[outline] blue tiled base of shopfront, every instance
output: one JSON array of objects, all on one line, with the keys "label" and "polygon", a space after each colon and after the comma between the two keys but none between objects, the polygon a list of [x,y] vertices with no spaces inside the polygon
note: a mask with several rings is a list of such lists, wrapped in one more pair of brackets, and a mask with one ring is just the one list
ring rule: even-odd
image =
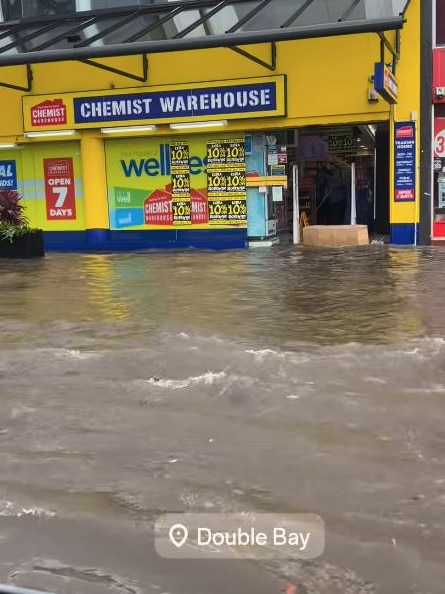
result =
[{"label": "blue tiled base of shopfront", "polygon": [[390,244],[395,245],[408,246],[412,246],[418,243],[418,239],[419,225],[412,223],[408,224],[392,224],[390,231]]},{"label": "blue tiled base of shopfront", "polygon": [[126,231],[114,231],[98,229],[84,231],[72,232],[44,232],[45,250],[49,252],[53,251],[64,252],[106,252],[135,251],[153,249],[161,250],[170,249],[183,250],[187,249],[216,250],[238,249],[247,248],[247,229],[196,230]]}]

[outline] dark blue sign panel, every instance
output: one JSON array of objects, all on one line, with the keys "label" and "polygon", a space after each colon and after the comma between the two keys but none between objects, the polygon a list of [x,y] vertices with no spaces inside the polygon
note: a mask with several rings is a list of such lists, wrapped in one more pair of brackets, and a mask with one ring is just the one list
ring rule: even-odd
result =
[{"label": "dark blue sign panel", "polygon": [[0,190],[6,190],[4,189],[13,190],[17,190],[17,182],[16,163],[13,159],[8,161],[0,161]]},{"label": "dark blue sign panel", "polygon": [[157,91],[134,94],[122,94],[74,98],[74,120],[76,124],[99,123],[157,120],[168,120],[173,122],[177,119],[242,114],[248,115],[257,113],[277,115],[277,85],[275,81],[266,82],[194,89]]},{"label": "dark blue sign panel", "polygon": [[374,85],[375,91],[379,93],[383,98],[391,104],[396,104],[398,97],[398,82],[391,71],[383,62],[375,64],[374,77]]},{"label": "dark blue sign panel", "polygon": [[395,191],[394,200],[397,202],[410,202],[416,200],[416,131],[414,122],[399,122],[395,124],[394,136],[395,142]]}]

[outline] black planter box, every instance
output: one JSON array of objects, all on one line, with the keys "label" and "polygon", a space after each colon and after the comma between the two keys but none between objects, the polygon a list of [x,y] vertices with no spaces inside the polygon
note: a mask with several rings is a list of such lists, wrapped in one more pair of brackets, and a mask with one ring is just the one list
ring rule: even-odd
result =
[{"label": "black planter box", "polygon": [[35,258],[44,256],[44,250],[43,231],[39,230],[22,235],[14,237],[12,242],[7,239],[0,238],[0,258],[19,258],[24,259]]}]

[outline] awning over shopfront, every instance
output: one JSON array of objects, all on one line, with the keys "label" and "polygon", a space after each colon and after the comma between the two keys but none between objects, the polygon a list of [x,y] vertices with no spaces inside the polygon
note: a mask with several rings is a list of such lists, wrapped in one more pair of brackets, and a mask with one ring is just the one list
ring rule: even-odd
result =
[{"label": "awning over shopfront", "polygon": [[[204,0],[151,2],[149,6],[131,6],[131,0],[127,0],[125,8],[79,11],[80,2],[75,3],[73,12],[69,12],[69,2],[62,3],[64,11],[57,15],[57,2],[47,3],[51,10],[44,10],[45,2],[41,0],[40,16],[33,18],[23,18],[0,23],[0,66],[20,65],[77,60],[87,61],[96,58],[138,55],[220,47],[228,47],[242,52],[239,47],[253,44],[373,32],[382,34],[386,31],[398,30],[403,27],[405,10],[410,1],[400,0]],[[3,12],[6,16],[10,0],[3,0]],[[265,66],[274,69],[273,55],[270,64]],[[94,9],[94,0],[87,5]],[[134,78],[145,80],[143,76]]]}]

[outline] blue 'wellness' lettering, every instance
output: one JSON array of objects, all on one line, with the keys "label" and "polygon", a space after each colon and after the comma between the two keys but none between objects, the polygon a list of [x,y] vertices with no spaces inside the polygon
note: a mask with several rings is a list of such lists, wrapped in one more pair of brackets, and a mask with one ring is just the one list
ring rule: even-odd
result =
[{"label": "blue 'wellness' lettering", "polygon": [[[142,159],[138,160],[132,159],[128,161],[120,160],[121,166],[126,179],[132,176],[140,177],[144,174],[151,177],[160,176],[168,176],[171,174],[170,151],[170,144],[161,144],[159,147],[159,159],[154,158]],[[190,175],[198,175],[204,172],[207,165],[207,158],[201,158],[197,156],[190,156],[189,161]]]},{"label": "blue 'wellness' lettering", "polygon": [[135,159],[131,159],[128,164],[123,160],[121,160],[121,165],[123,169],[124,173],[127,178],[133,176],[133,172],[139,178],[142,174],[144,164],[144,160],[140,160],[139,165],[137,164]]}]

